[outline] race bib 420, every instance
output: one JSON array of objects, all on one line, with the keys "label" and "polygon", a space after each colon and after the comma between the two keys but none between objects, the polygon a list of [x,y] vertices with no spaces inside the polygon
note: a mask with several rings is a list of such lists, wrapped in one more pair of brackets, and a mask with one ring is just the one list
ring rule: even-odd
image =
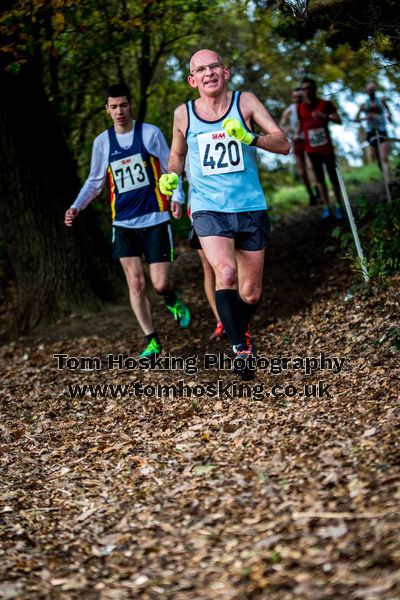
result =
[{"label": "race bib 420", "polygon": [[141,154],[136,154],[113,162],[110,164],[117,189],[119,193],[123,193],[149,185],[149,181],[143,160]]},{"label": "race bib 420", "polygon": [[240,142],[223,131],[220,130],[215,132],[200,134],[197,137],[201,167],[203,175],[217,175],[244,170],[244,164],[242,146]]}]

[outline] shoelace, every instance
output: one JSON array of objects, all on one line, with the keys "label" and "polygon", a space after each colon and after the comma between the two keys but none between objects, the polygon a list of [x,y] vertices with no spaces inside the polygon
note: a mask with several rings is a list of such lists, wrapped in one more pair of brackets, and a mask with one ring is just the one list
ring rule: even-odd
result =
[{"label": "shoelace", "polygon": [[175,319],[177,319],[181,317],[183,313],[182,306],[177,301],[174,306],[170,307],[169,307]]},{"label": "shoelace", "polygon": [[153,338],[149,343],[145,349],[145,351],[157,351],[159,350],[159,346],[156,340]]},{"label": "shoelace", "polygon": [[248,355],[248,356],[252,355],[252,354],[251,350],[245,349],[238,349],[234,348],[234,352],[236,355],[237,356],[244,355]]},{"label": "shoelace", "polygon": [[247,344],[248,349],[250,349],[251,343],[252,342],[251,335],[249,331],[246,331],[245,334],[246,346]]},{"label": "shoelace", "polygon": [[251,337],[250,329],[247,329],[245,333],[245,338],[247,349],[251,352],[253,352],[254,347],[253,344],[252,335]]}]

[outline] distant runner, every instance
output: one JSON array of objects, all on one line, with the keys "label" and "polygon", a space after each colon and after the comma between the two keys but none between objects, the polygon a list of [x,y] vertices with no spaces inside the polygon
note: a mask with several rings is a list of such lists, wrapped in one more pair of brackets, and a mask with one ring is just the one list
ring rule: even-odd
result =
[{"label": "distant runner", "polygon": [[[304,78],[301,87],[304,94],[304,100],[298,107],[300,125],[295,139],[301,139],[301,133],[304,133],[305,151],[309,157],[312,164],[323,204],[322,219],[327,219],[332,216],[339,220],[343,219],[344,215],[341,206],[341,198],[338,178],[336,171],[336,158],[328,126],[330,121],[339,124],[341,120],[333,103],[317,97],[317,87],[315,81],[309,78]],[[327,170],[337,202],[336,206],[331,206],[324,174],[324,164]]]},{"label": "distant runner", "polygon": [[[393,118],[389,106],[384,98],[379,98],[376,93],[376,87],[374,83],[368,83],[366,87],[368,98],[361,106],[356,116],[356,121],[366,120],[367,139],[371,147],[372,152],[375,159],[386,178],[387,182],[390,182],[391,178],[389,158],[389,142],[384,138],[388,137],[385,112],[389,120],[392,124]],[[365,117],[361,117],[361,113],[365,113]],[[379,136],[379,147],[378,144],[378,134]]]},{"label": "distant runner", "polygon": [[298,129],[299,118],[298,113],[298,106],[303,100],[303,93],[300,87],[296,87],[292,92],[292,98],[293,102],[286,108],[282,114],[279,124],[281,128],[292,142],[292,147],[295,158],[297,170],[306,188],[309,198],[310,205],[313,206],[317,204],[317,198],[311,186],[309,174],[315,179],[311,164],[305,152],[304,133],[300,132],[299,136],[295,139],[295,135]]}]

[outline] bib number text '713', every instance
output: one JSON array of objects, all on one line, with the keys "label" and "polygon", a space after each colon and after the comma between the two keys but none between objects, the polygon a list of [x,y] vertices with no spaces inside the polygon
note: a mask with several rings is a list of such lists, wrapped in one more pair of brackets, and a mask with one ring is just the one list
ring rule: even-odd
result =
[{"label": "bib number text '713'", "polygon": [[119,193],[123,193],[149,185],[149,180],[141,154],[137,154],[112,162],[110,166],[112,170],[114,179]]}]

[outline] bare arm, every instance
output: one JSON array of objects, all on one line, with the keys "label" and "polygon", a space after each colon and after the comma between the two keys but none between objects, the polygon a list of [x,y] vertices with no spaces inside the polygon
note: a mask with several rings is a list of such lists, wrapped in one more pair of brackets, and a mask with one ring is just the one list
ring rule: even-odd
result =
[{"label": "bare arm", "polygon": [[328,115],[327,116],[328,120],[329,120],[337,124],[341,124],[342,122],[341,118],[337,112],[335,112]]},{"label": "bare arm", "polygon": [[[365,111],[364,104],[362,104],[359,109],[355,117],[355,121],[359,122],[360,120],[361,122],[361,113]],[[365,119],[366,117],[362,118]]]},{"label": "bare arm", "polygon": [[385,99],[382,99],[382,103],[387,112],[389,121],[392,123],[393,123],[393,116],[389,107]]},{"label": "bare arm", "polygon": [[276,123],[262,103],[257,99],[255,95],[249,92],[245,92],[241,94],[240,102],[242,113],[248,125],[251,119],[258,125],[263,132],[256,140],[256,147],[270,152],[282,154],[288,154],[290,150],[290,145],[286,136]]},{"label": "bare arm", "polygon": [[299,119],[296,125],[296,127],[294,133],[294,139],[296,140],[300,140],[302,135],[302,125],[300,119]]},{"label": "bare arm", "polygon": [[336,109],[332,103],[329,103],[330,107],[329,105],[330,112],[326,112],[316,111],[313,112],[312,115],[321,119],[325,119],[327,123],[328,122],[330,121],[340,125],[342,123],[341,118],[338,113]]},{"label": "bare arm", "polygon": [[73,204],[66,212],[64,222],[66,226],[72,226],[80,211],[84,209],[102,190],[106,177],[108,164],[109,144],[107,132],[103,132],[94,141],[92,149],[91,165],[89,175]]},{"label": "bare arm", "polygon": [[290,128],[288,125],[291,108],[287,107],[283,112],[281,116],[281,118],[279,122],[279,127],[283,130],[285,134],[289,134]]},{"label": "bare arm", "polygon": [[187,146],[185,138],[185,134],[188,125],[187,120],[186,106],[182,105],[175,109],[173,129],[173,136],[168,164],[168,173],[176,173],[181,176],[183,175],[185,162],[187,151]]}]

